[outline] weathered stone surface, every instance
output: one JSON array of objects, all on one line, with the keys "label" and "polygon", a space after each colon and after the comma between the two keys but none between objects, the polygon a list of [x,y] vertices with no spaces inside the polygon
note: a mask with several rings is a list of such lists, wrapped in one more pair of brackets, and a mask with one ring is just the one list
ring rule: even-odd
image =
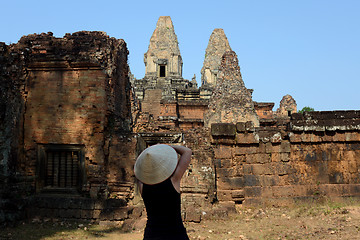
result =
[{"label": "weathered stone surface", "polygon": [[199,210],[197,210],[193,207],[194,208],[190,208],[186,210],[185,217],[185,221],[190,222],[194,222],[198,223],[201,222],[201,214]]},{"label": "weathered stone surface", "polygon": [[221,64],[221,60],[224,53],[231,50],[228,40],[225,34],[223,29],[214,29],[211,35],[206,49],[204,61],[203,66],[201,70],[201,81],[203,86],[207,85],[211,86],[215,86],[217,84],[217,80],[219,73]]},{"label": "weathered stone surface", "polygon": [[161,16],[158,20],[156,27],[151,37],[149,46],[147,51],[144,55],[144,62],[146,67],[145,72],[145,77],[151,76],[155,76],[160,77],[160,66],[164,66],[164,70],[165,72],[164,77],[170,75],[174,76],[181,77],[182,73],[182,60],[179,49],[177,37],[175,33],[173,24],[170,16]]},{"label": "weathered stone surface", "polygon": [[[83,186],[76,186],[84,193],[88,193],[96,198],[105,196],[107,191],[106,180],[106,160],[108,156],[108,144],[111,137],[117,138],[115,131],[129,132],[132,122],[130,108],[130,99],[127,58],[128,50],[124,41],[108,37],[104,32],[79,32],[72,34],[68,34],[63,38],[55,38],[52,33],[35,34],[22,37],[18,43],[8,46],[0,44],[0,59],[6,61],[0,71],[1,85],[0,106],[6,106],[5,114],[0,116],[1,126],[8,126],[4,129],[0,128],[0,164],[6,161],[7,176],[16,174],[16,178],[9,178],[6,185],[1,184],[0,196],[4,187],[15,190],[20,198],[34,193],[35,187],[39,193],[43,190],[44,182],[39,178],[34,178],[36,172],[45,172],[39,168],[44,167],[39,161],[39,149],[43,146],[84,146],[84,163],[87,167],[87,182],[83,182]],[[46,208],[53,209],[50,213],[66,218],[78,218],[92,215],[88,212],[82,214],[79,208],[86,209],[92,208],[86,204],[70,201],[64,201],[57,205],[64,209],[63,204],[68,204],[67,211],[59,211],[49,202],[40,211],[46,212]],[[3,136],[7,139],[3,145]],[[15,166],[9,171],[10,166]]]},{"label": "weathered stone surface", "polygon": [[272,120],[274,116],[273,111],[274,103],[264,102],[255,102],[254,100],[254,105],[256,112],[260,119],[261,120]]},{"label": "weathered stone surface", "polygon": [[280,102],[280,105],[278,109],[276,110],[275,115],[275,116],[280,117],[288,117],[292,114],[297,112],[297,106],[296,102],[291,95],[285,95]]},{"label": "weathered stone surface", "polygon": [[205,116],[205,126],[209,126],[213,123],[233,123],[251,121],[253,122],[255,126],[259,126],[259,120],[255,110],[251,95],[247,88],[246,88],[241,76],[240,69],[237,57],[235,53],[230,50],[223,55],[220,70],[221,70],[209,104],[209,109]]},{"label": "weathered stone surface", "polygon": [[311,112],[298,113],[293,114],[290,126],[293,131],[310,132],[315,132],[334,131],[352,131],[360,129],[360,111],[315,111]]},{"label": "weathered stone surface", "polygon": [[236,132],[236,128],[234,124],[228,123],[215,123],[211,124],[211,133],[213,137],[220,137],[218,136],[227,137],[235,137]]}]

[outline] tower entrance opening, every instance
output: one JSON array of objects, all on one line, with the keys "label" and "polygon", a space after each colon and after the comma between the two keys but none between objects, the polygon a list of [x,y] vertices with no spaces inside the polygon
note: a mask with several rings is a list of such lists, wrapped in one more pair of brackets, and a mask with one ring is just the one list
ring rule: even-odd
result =
[{"label": "tower entrance opening", "polygon": [[165,65],[160,65],[160,72],[159,77],[166,77]]}]

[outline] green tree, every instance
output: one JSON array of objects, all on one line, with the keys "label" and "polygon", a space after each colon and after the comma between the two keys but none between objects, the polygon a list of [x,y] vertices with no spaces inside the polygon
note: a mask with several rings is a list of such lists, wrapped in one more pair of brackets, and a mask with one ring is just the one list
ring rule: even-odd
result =
[{"label": "green tree", "polygon": [[315,111],[314,108],[307,106],[304,107],[300,110],[297,112],[302,113],[308,111],[308,112]]}]

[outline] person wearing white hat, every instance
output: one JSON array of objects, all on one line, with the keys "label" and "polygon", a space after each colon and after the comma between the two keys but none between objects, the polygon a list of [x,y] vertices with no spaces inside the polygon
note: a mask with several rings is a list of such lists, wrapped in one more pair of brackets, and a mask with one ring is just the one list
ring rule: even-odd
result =
[{"label": "person wearing white hat", "polygon": [[[139,182],[139,189],[145,204],[147,215],[147,222],[144,233],[144,240],[187,240],[189,239],[182,221],[181,216],[180,181],[190,163],[192,152],[190,148],[175,145],[171,146],[163,144],[159,144],[148,147],[138,157],[135,163],[134,168],[135,175]],[[180,156],[178,159],[178,153]]]}]

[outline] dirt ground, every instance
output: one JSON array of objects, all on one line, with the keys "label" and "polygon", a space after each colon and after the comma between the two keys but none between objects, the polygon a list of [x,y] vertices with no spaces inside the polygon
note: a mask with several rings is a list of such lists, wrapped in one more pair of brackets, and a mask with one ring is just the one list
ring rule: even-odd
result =
[{"label": "dirt ground", "polygon": [[[216,219],[204,220],[199,223],[185,223],[190,239],[204,240],[209,239],[231,240],[246,239],[340,239],[360,239],[360,203],[350,204],[328,202],[325,204],[309,204],[290,208],[288,207],[277,208],[273,207],[261,208],[251,208],[239,207],[236,212],[225,219]],[[66,222],[48,219],[44,221],[35,219],[29,222],[23,222],[14,227],[8,227],[0,229],[0,239],[3,240],[56,240],[64,239],[115,240],[142,240],[143,230],[138,230],[125,231],[121,226],[110,226],[95,224],[72,222]]]}]

